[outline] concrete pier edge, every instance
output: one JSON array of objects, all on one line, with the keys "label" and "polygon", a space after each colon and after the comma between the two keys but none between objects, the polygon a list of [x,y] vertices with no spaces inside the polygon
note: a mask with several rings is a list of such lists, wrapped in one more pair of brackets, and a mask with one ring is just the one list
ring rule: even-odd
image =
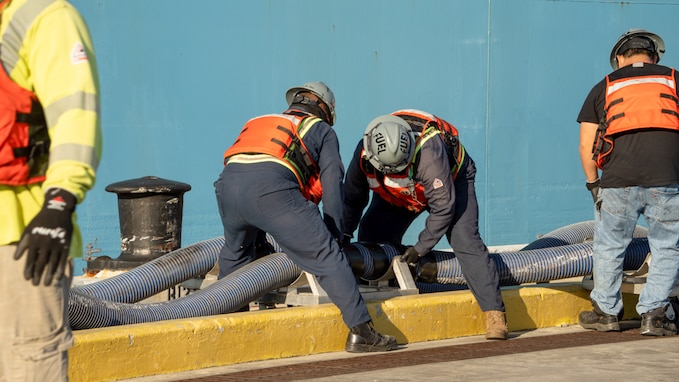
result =
[{"label": "concrete pier edge", "polygon": [[[256,361],[343,351],[348,331],[341,318],[339,310],[332,304],[293,307],[128,325],[74,331],[74,345],[69,352],[69,377],[72,382],[107,381],[184,371]],[[380,301],[367,301],[369,310],[376,328],[383,333],[394,335],[400,344],[447,339],[483,334],[486,330],[483,315],[471,293],[466,290],[395,297]],[[582,287],[582,282],[568,282],[502,287],[510,331],[555,327],[577,324],[577,316],[580,311],[590,309],[589,291]],[[625,301],[625,306],[634,306],[635,301]],[[625,300],[636,299],[636,295],[626,295]]]}]

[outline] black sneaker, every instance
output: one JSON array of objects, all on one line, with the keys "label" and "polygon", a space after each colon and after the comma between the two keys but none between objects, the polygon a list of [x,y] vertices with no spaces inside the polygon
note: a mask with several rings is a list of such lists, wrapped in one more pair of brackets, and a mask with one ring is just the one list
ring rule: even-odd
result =
[{"label": "black sneaker", "polygon": [[648,336],[672,336],[677,334],[677,327],[676,320],[670,320],[665,314],[667,306],[658,308],[641,315],[642,319],[641,323],[640,334]]},{"label": "black sneaker", "polygon": [[356,326],[352,328],[348,336],[345,349],[348,352],[356,353],[371,352],[382,352],[397,349],[398,345],[395,337],[378,333],[372,326],[370,322],[368,322]]},{"label": "black sneaker", "polygon": [[615,331],[621,331],[619,322],[622,318],[623,313],[622,311],[617,315],[609,315],[600,310],[597,304],[594,302],[592,303],[594,310],[592,311],[585,311],[581,312],[578,318],[578,321],[581,326],[586,329],[591,329],[604,332]]}]

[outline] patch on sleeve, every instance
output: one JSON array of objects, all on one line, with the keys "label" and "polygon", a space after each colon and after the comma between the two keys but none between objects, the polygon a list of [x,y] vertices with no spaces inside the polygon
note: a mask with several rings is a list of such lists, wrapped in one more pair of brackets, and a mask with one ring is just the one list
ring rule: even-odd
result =
[{"label": "patch on sleeve", "polygon": [[89,61],[88,60],[87,54],[82,43],[80,42],[76,42],[73,47],[70,54],[71,62],[74,65],[79,64],[85,62]]},{"label": "patch on sleeve", "polygon": [[433,183],[433,188],[436,189],[437,189],[443,186],[443,182],[438,178],[435,178],[434,182]]}]

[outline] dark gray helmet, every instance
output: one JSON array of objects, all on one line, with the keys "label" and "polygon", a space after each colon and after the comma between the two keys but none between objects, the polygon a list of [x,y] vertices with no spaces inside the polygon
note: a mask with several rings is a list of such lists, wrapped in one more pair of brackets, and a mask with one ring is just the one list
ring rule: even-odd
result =
[{"label": "dark gray helmet", "polygon": [[290,88],[286,93],[286,100],[289,106],[292,104],[294,99],[297,94],[303,91],[307,91],[316,95],[323,102],[327,105],[330,112],[330,121],[328,121],[330,125],[334,125],[336,120],[335,109],[335,98],[333,93],[327,85],[322,82],[317,81],[313,82],[308,82],[300,86]]},{"label": "dark gray helmet", "polygon": [[644,49],[654,53],[657,57],[657,63],[665,52],[665,45],[663,39],[658,35],[642,29],[630,29],[623,34],[618,40],[611,51],[610,58],[611,67],[616,71],[619,67],[617,60],[617,56],[623,54],[630,49]]},{"label": "dark gray helmet", "polygon": [[368,124],[364,134],[363,143],[365,154],[370,163],[379,171],[383,173],[397,173],[403,171],[410,163],[413,157],[415,150],[415,137],[409,124],[401,118],[393,115],[384,115],[376,118]]}]

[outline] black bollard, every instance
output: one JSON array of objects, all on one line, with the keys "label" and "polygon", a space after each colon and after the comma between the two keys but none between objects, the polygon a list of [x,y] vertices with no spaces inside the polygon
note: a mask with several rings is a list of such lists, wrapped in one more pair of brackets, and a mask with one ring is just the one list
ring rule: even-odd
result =
[{"label": "black bollard", "polygon": [[117,194],[121,237],[121,255],[115,259],[105,256],[100,256],[88,261],[88,274],[105,269],[114,270],[127,270],[152,260],[181,247],[182,210],[183,206],[183,194],[191,189],[190,185],[184,183],[163,179],[153,176],[148,176],[140,178],[109,184],[104,190]]}]

